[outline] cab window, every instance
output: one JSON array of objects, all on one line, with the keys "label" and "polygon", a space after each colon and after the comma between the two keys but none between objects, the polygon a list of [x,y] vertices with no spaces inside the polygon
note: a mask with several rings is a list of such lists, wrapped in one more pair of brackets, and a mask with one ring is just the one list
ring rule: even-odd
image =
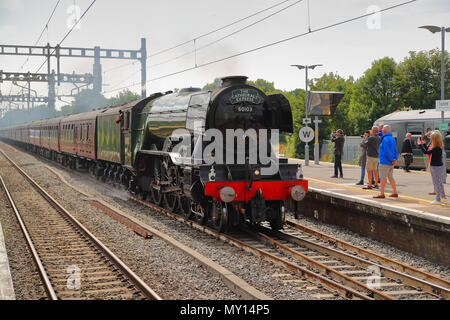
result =
[{"label": "cab window", "polygon": [[207,93],[199,94],[191,96],[187,113],[186,126],[187,129],[196,133],[200,134],[204,133],[207,109],[209,104],[210,98],[210,94],[208,91]]}]

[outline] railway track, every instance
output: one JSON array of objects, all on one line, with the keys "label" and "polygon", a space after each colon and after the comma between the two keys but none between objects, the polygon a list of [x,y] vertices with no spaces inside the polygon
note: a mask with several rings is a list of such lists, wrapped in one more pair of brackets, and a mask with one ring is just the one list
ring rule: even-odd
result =
[{"label": "railway track", "polygon": [[308,269],[325,276],[360,292],[366,292],[368,296],[378,299],[436,299],[447,300],[450,296],[450,282],[430,274],[387,258],[369,251],[324,235],[321,235],[294,222],[288,221],[285,230],[281,232],[274,231],[266,226],[262,226],[251,232],[254,238],[265,243],[266,247],[270,247],[272,252],[278,251],[279,256],[288,258],[295,261],[299,265],[304,266]]},{"label": "railway track", "polygon": [[[347,299],[380,300],[416,299],[447,300],[450,296],[450,282],[446,280],[353,245],[312,230],[288,220],[285,232],[275,231],[263,225],[256,228],[240,229],[227,234],[217,233],[214,229],[204,226],[173,213],[166,209],[140,199],[134,196],[128,196],[133,200],[164,213],[175,219],[211,235],[222,241],[256,256],[266,259],[279,266],[283,273],[276,275],[285,277],[284,281],[301,284],[307,281],[313,283],[320,292],[313,294],[321,299],[332,299],[340,297]],[[313,286],[308,290],[315,290]]]},{"label": "railway track", "polygon": [[0,177],[1,185],[10,204],[16,216],[30,250],[48,296],[49,300],[82,299],[145,299],[160,300],[161,298],[109,249],[76,219],[6,155],[2,152],[4,156],[20,174],[14,182],[15,191],[10,191],[5,183],[4,179]]},{"label": "railway track", "polygon": [[[306,289],[318,291],[313,295],[322,299],[381,299],[385,300],[408,299],[448,299],[450,295],[450,282],[446,280],[353,245],[298,224],[291,220],[287,220],[285,230],[281,232],[273,232],[267,225],[241,230],[237,230],[228,234],[220,234],[213,229],[196,223],[156,205],[142,200],[132,195],[127,195],[133,200],[204,232],[230,245],[267,260],[280,267],[280,273],[275,276],[283,277],[282,281],[300,285],[306,282],[313,283]],[[87,175],[74,170],[70,171],[101,185],[114,189],[108,184],[100,182]]]}]

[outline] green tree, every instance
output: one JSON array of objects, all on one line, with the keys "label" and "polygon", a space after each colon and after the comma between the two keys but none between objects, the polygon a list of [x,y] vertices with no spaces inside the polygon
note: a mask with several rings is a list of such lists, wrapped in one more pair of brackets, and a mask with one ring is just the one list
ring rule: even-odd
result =
[{"label": "green tree", "polygon": [[213,82],[214,83],[209,83],[207,84],[202,88],[204,91],[213,90],[221,87],[222,83],[222,82],[221,78],[215,78]]},{"label": "green tree", "polygon": [[293,133],[291,136],[286,138],[287,143],[286,148],[286,154],[288,157],[299,158],[303,158],[305,153],[304,152],[304,144],[299,138],[298,133],[303,126],[302,120],[305,116],[305,94],[304,90],[296,92],[293,91],[289,92],[283,92],[283,93],[289,101],[291,106],[293,119]]},{"label": "green tree", "polygon": [[[413,109],[427,109],[434,108],[435,104],[435,100],[440,100],[441,66],[441,51],[435,50],[415,52],[411,51],[408,56],[399,64],[397,72],[397,86],[399,97],[403,107],[409,106]],[[446,67],[445,80],[446,86],[445,90],[447,98],[450,93],[450,60],[447,52],[445,61]]]},{"label": "green tree", "polygon": [[371,127],[374,121],[383,116],[397,110],[403,106],[399,99],[398,88],[397,64],[392,58],[386,57],[375,61],[369,69],[365,71],[364,76],[359,79],[355,84],[352,92],[348,115],[348,118],[354,126],[353,134],[360,134]]},{"label": "green tree", "polygon": [[262,91],[266,94],[270,94],[275,93],[281,91],[276,89],[275,90],[274,82],[270,82],[263,79],[258,79],[254,81],[248,81],[248,84],[256,87]]},{"label": "green tree", "polygon": [[140,99],[141,96],[138,94],[133,92],[128,89],[119,92],[119,94],[114,97],[110,98],[109,101],[110,104],[116,106],[128,103],[129,102],[139,99]]},{"label": "green tree", "polygon": [[74,96],[75,100],[73,101],[72,105],[74,113],[78,113],[85,112],[100,108],[103,108],[109,105],[109,100],[104,97],[103,95],[98,93],[91,89],[85,89],[78,94]]}]

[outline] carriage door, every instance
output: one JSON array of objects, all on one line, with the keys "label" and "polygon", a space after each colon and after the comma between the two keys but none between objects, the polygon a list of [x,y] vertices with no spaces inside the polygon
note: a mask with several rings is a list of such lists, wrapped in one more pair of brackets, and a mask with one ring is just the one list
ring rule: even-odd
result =
[{"label": "carriage door", "polygon": [[132,164],[131,154],[132,156],[131,149],[131,123],[130,110],[124,112],[124,121],[123,128],[121,128],[121,163],[127,165],[131,166]]}]

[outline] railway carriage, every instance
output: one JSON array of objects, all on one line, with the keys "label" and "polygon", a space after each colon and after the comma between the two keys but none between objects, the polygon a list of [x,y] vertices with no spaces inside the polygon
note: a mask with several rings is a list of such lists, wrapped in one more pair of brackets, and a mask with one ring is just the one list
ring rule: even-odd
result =
[{"label": "railway carriage", "polygon": [[63,118],[60,122],[60,152],[69,155],[74,155],[78,161],[78,165],[83,165],[82,161],[96,160],[96,118],[99,111],[92,111],[84,113],[72,115]]},{"label": "railway carriage", "polygon": [[55,156],[58,151],[59,153],[59,126],[61,119],[61,117],[45,120],[41,122],[41,142],[40,147],[42,148],[41,153],[47,157],[56,160]]},{"label": "railway carriage", "polygon": [[[396,140],[397,144],[397,149],[400,155],[402,149],[402,145],[406,135],[408,132],[412,134],[413,158],[413,162],[410,166],[411,168],[422,169],[426,168],[427,157],[424,157],[419,145],[417,145],[417,138],[422,137],[427,131],[439,129],[439,125],[442,123],[441,112],[434,109],[425,109],[423,110],[415,110],[396,112],[385,116],[375,121],[375,125],[390,125],[393,136]],[[444,141],[446,153],[446,166],[448,172],[450,169],[450,130],[446,130]],[[404,166],[404,158],[399,155],[398,166]],[[448,117],[444,119],[444,123],[450,124],[450,120]]]}]

